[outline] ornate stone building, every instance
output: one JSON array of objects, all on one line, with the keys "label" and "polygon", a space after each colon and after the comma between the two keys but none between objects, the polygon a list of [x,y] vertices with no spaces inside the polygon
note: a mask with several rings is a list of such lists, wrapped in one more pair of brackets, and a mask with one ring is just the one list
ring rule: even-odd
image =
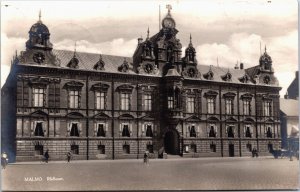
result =
[{"label": "ornate stone building", "polygon": [[261,155],[268,154],[269,149],[280,147],[279,94],[280,89],[272,67],[272,61],[266,50],[259,60],[259,64],[245,70],[243,64],[233,69],[202,65],[197,62],[195,49],[192,43],[192,36],[184,53],[182,53],[182,44],[176,37],[178,30],[169,10],[162,22],[162,29],[151,37],[148,30],[146,40],[139,38],[137,47],[131,58],[53,49],[50,39],[50,33],[46,25],[40,20],[30,28],[26,49],[13,59],[11,72],[2,91],[2,147],[18,160],[37,160],[47,149],[52,159],[65,159],[66,153],[71,150],[75,159],[100,159],[141,158],[146,150],[153,153],[152,157],[159,157],[163,153],[193,157],[220,156],[249,156],[253,148],[257,148]]}]

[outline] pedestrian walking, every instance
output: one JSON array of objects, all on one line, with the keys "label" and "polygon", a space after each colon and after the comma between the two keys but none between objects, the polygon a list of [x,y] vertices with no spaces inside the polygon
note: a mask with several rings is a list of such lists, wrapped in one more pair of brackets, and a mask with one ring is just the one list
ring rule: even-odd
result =
[{"label": "pedestrian walking", "polygon": [[147,151],[145,151],[144,156],[144,164],[147,164],[147,160],[148,156]]},{"label": "pedestrian walking", "polygon": [[47,149],[44,155],[44,159],[47,164],[49,159],[50,158],[48,149]]},{"label": "pedestrian walking", "polygon": [[67,162],[69,163],[71,159],[72,154],[70,150],[67,154]]},{"label": "pedestrian walking", "polygon": [[7,156],[6,152],[3,152],[1,155],[1,161],[2,169],[5,169],[8,163],[8,154]]}]

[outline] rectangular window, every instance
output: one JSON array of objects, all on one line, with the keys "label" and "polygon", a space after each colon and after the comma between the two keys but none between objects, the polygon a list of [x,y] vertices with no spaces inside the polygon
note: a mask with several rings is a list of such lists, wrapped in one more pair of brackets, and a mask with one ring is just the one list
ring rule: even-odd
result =
[{"label": "rectangular window", "polygon": [[40,144],[36,145],[35,146],[35,155],[43,155],[44,154],[43,151],[43,145],[38,145]]},{"label": "rectangular window", "polygon": [[105,154],[105,145],[98,145],[98,154]]},{"label": "rectangular window", "polygon": [[72,91],[69,91],[69,107],[72,108],[79,108],[79,91],[74,90],[70,90]]},{"label": "rectangular window", "polygon": [[151,124],[147,124],[146,127],[146,137],[153,137],[152,125]]},{"label": "rectangular window", "polygon": [[252,145],[249,143],[247,143],[246,147],[249,152],[252,152]]},{"label": "rectangular window", "polygon": [[270,126],[268,126],[265,131],[266,133],[266,137],[268,138],[272,138],[273,136],[272,127]]},{"label": "rectangular window", "polygon": [[147,147],[147,151],[150,153],[154,153],[153,149],[153,145],[152,144],[148,144]]},{"label": "rectangular window", "polygon": [[212,143],[210,145],[210,151],[212,152],[216,152],[216,144]]},{"label": "rectangular window", "polygon": [[193,97],[187,97],[187,113],[194,113],[195,111],[195,98]]},{"label": "rectangular window", "polygon": [[104,124],[98,124],[97,131],[97,137],[105,137],[106,133],[104,128]]},{"label": "rectangular window", "polygon": [[234,138],[234,126],[230,126],[232,125],[228,126],[227,127],[227,136],[229,137]]},{"label": "rectangular window", "polygon": [[71,144],[71,150],[72,154],[77,154],[78,156],[79,152],[79,145],[77,145],[73,144],[72,146]]},{"label": "rectangular window", "polygon": [[191,144],[190,151],[194,153],[198,152],[197,151],[197,147],[196,144]]},{"label": "rectangular window", "polygon": [[43,107],[44,105],[45,89],[41,88],[33,88],[33,93],[34,103],[34,107]]},{"label": "rectangular window", "polygon": [[130,146],[126,144],[127,145],[123,145],[123,153],[126,154],[130,154]]},{"label": "rectangular window", "polygon": [[34,132],[34,136],[39,136],[44,137],[43,122],[36,122],[35,131]]},{"label": "rectangular window", "polygon": [[215,112],[215,99],[213,98],[208,98],[207,101],[207,112],[210,114],[214,114]]},{"label": "rectangular window", "polygon": [[96,102],[96,109],[102,110],[105,109],[106,99],[106,93],[104,92],[95,92]]},{"label": "rectangular window", "polygon": [[246,115],[250,115],[250,109],[251,111],[250,104],[250,100],[243,100],[243,114]]},{"label": "rectangular window", "polygon": [[123,124],[122,127],[122,137],[130,137],[129,125],[127,124]]},{"label": "rectangular window", "polygon": [[226,114],[230,115],[233,114],[233,100],[229,99],[225,99],[225,106],[226,112],[225,110]]},{"label": "rectangular window", "polygon": [[130,110],[130,94],[128,93],[121,93],[121,110]]},{"label": "rectangular window", "polygon": [[252,133],[251,126],[247,125],[245,127],[245,137],[251,138],[252,137]]},{"label": "rectangular window", "polygon": [[144,97],[144,110],[147,111],[151,111],[152,109],[152,95],[150,94],[145,94]]},{"label": "rectangular window", "polygon": [[216,130],[215,125],[210,125],[209,128],[209,132],[208,136],[211,137],[216,137]]},{"label": "rectangular window", "polygon": [[173,96],[168,96],[168,109],[174,109],[174,100]]},{"label": "rectangular window", "polygon": [[189,127],[190,137],[196,137],[197,136],[196,132],[195,127],[194,125],[190,126]]},{"label": "rectangular window", "polygon": [[77,137],[79,137],[79,132],[78,123],[71,123],[70,134],[70,136]]},{"label": "rectangular window", "polygon": [[271,116],[271,115],[272,109],[271,111],[272,107],[272,101],[264,101],[264,115],[267,116]]}]

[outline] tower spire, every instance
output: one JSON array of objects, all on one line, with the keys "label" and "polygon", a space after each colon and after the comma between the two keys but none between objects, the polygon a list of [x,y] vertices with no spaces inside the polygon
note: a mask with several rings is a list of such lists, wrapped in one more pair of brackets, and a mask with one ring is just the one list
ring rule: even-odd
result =
[{"label": "tower spire", "polygon": [[149,27],[148,25],[147,36],[147,41],[149,38]]},{"label": "tower spire", "polygon": [[265,54],[267,51],[267,49],[265,44]]},{"label": "tower spire", "polygon": [[76,49],[77,43],[76,45],[77,42],[75,40],[74,51],[74,57],[76,57]]},{"label": "tower spire", "polygon": [[168,15],[170,15],[170,10],[171,12],[172,6],[169,4],[167,4],[166,7],[168,10]]},{"label": "tower spire", "polygon": [[41,18],[41,8],[39,11],[39,18],[38,22],[41,23],[42,23]]},{"label": "tower spire", "polygon": [[192,37],[190,32],[190,44],[192,44]]}]

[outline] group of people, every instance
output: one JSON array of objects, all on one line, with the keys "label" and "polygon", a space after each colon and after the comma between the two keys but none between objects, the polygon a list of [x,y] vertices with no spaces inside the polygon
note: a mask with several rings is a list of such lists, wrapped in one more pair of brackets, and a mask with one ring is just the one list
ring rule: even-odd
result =
[{"label": "group of people", "polygon": [[[50,158],[49,153],[49,152],[47,149],[43,156],[43,162],[44,160],[47,164],[49,159]],[[71,159],[72,155],[71,151],[68,151],[67,155],[66,153],[67,158],[67,162],[69,163]]]}]

